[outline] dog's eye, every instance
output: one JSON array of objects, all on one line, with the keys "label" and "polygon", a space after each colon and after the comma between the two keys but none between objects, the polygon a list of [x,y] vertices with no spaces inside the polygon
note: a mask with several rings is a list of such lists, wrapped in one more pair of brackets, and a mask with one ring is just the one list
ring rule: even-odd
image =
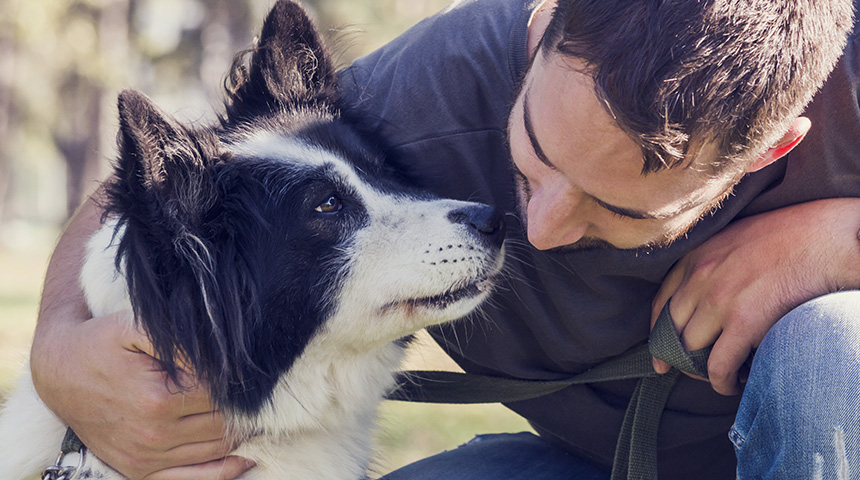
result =
[{"label": "dog's eye", "polygon": [[337,196],[331,195],[323,202],[314,209],[316,211],[322,213],[336,213],[341,210],[342,206],[342,202]]}]

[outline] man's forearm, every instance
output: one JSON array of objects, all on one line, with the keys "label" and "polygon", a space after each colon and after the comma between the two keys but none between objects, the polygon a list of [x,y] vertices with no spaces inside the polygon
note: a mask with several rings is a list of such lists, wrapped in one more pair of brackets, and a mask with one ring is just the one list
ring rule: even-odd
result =
[{"label": "man's forearm", "polygon": [[37,326],[32,349],[31,362],[35,384],[39,386],[39,375],[42,370],[34,362],[44,360],[50,363],[50,351],[57,347],[55,341],[63,327],[72,326],[89,318],[90,314],[85,302],[82,290],[78,279],[87,241],[100,225],[101,209],[91,197],[78,210],[68,224],[52,254],[47,270],[43,288]]},{"label": "man's forearm", "polygon": [[835,241],[828,264],[828,288],[830,292],[849,289],[860,289],[860,198],[844,198],[819,201],[823,209],[833,209],[829,217],[835,219],[832,223],[832,228],[819,233],[822,242],[829,240]]}]

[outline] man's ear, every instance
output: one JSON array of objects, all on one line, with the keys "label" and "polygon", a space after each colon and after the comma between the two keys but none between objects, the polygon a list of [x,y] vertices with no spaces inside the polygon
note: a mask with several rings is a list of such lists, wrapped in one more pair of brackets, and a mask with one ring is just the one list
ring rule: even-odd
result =
[{"label": "man's ear", "polygon": [[751,165],[747,169],[747,173],[755,172],[771,164],[785,155],[798,145],[808,132],[811,127],[811,121],[806,117],[801,116],[795,119],[787,131],[780,140],[763,154]]}]

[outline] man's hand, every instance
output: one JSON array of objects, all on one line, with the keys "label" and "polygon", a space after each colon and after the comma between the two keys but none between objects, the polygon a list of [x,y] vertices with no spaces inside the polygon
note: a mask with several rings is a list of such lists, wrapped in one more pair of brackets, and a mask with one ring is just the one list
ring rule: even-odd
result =
[{"label": "man's hand", "polygon": [[[670,312],[685,349],[691,351],[714,345],[708,363],[709,380],[715,391],[726,396],[739,393],[747,372],[745,364],[771,327],[793,308],[816,297],[842,289],[860,287],[860,199],[831,199],[796,205],[741,220],[731,225],[680,260],[669,273],[655,298],[652,310],[652,328],[665,303],[671,298]],[[671,368],[664,362],[654,359],[655,370],[663,374]]]},{"label": "man's hand", "polygon": [[207,390],[196,385],[193,378],[182,379],[183,389],[166,383],[165,374],[151,355],[151,347],[145,336],[131,327],[130,311],[91,319],[78,280],[85,242],[98,227],[101,211],[90,201],[82,207],[68,227],[54,252],[47,272],[39,318],[31,355],[31,370],[37,391],[47,406],[72,427],[84,443],[102,460],[131,479],[164,480],[235,479],[251,466],[236,456],[225,457],[234,447],[225,438],[224,420],[218,412],[213,412]]},{"label": "man's hand", "polygon": [[224,421],[220,414],[212,410],[207,390],[196,385],[193,378],[182,378],[182,388],[166,383],[166,375],[149,352],[150,347],[145,337],[130,327],[130,311],[92,319],[63,329],[61,341],[49,342],[44,338],[34,345],[32,360],[35,383],[40,396],[53,411],[67,422],[95,455],[125,475],[134,479],[233,478],[248,468],[239,457],[224,458],[234,447],[225,437]]}]

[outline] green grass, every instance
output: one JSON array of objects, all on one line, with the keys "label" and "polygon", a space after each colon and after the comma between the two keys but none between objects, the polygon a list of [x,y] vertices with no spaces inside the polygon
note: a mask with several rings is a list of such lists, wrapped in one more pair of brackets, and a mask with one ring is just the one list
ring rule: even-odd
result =
[{"label": "green grass", "polygon": [[[431,405],[396,402],[385,402],[381,409],[378,437],[379,450],[376,471],[385,472],[419,459],[466,442],[476,434],[530,430],[526,422],[500,405],[465,406],[453,405]],[[41,285],[54,237],[52,233],[32,236],[25,241],[16,241],[12,247],[0,240],[0,393],[11,388],[23,362],[26,358],[36,320]],[[426,334],[421,334],[408,356],[404,368],[417,369],[456,369],[456,365],[432,342]]]},{"label": "green grass", "polygon": [[[380,414],[380,432],[378,436],[380,455],[378,461],[382,471],[387,471],[444,450],[453,448],[468,441],[476,434],[527,431],[532,430],[526,421],[501,405],[442,405],[401,402],[384,402]],[[410,350],[404,365],[404,369],[436,369],[459,370],[455,363],[429,338],[425,331],[417,335],[417,340]]]},{"label": "green grass", "polygon": [[381,408],[381,428],[378,441],[380,451],[378,462],[384,472],[467,442],[476,434],[507,432],[532,431],[526,421],[500,405],[429,405],[398,402],[386,402]]}]

